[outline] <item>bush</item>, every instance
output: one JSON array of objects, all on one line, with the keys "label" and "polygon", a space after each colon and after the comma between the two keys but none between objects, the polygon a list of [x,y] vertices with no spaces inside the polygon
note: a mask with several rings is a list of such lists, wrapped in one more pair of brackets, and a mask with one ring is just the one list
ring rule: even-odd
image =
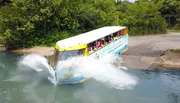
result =
[{"label": "bush", "polygon": [[178,30],[180,30],[180,24],[176,24],[173,28],[173,29]]},{"label": "bush", "polygon": [[41,38],[40,41],[41,44],[40,45],[54,46],[55,46],[56,42],[58,41],[69,37],[69,33],[67,31],[63,31],[61,32],[57,31],[54,33],[46,34],[48,35],[44,38]]},{"label": "bush", "polygon": [[5,39],[1,36],[0,37],[0,45],[3,45],[5,43]]},{"label": "bush", "polygon": [[55,44],[56,41],[78,34],[81,32],[85,32],[94,29],[104,26],[114,25],[118,25],[119,18],[116,12],[115,13],[116,8],[113,0],[108,0],[104,1],[90,0],[36,0],[12,0],[12,2],[0,8],[0,32],[5,39],[5,44],[8,49],[24,48],[29,47],[43,45],[51,46]]},{"label": "bush", "polygon": [[[133,3],[123,2],[118,4],[117,7],[119,14],[120,21],[120,25],[122,25],[127,26],[129,30],[129,34],[132,35],[146,35],[151,34],[166,33],[166,26],[167,26],[164,18],[161,17],[159,10],[162,5],[162,2],[147,1],[143,0],[138,0],[138,2]],[[118,5],[122,5],[123,9]]]}]

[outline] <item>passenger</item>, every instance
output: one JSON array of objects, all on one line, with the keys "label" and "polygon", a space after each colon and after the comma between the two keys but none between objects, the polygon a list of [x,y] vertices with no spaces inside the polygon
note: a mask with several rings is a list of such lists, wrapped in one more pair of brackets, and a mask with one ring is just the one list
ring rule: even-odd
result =
[{"label": "passenger", "polygon": [[108,41],[106,39],[104,45],[106,46],[108,43]]},{"label": "passenger", "polygon": [[89,52],[92,46],[90,43],[88,46],[88,50]]},{"label": "passenger", "polygon": [[93,53],[94,51],[92,45],[89,50],[89,53]]},{"label": "passenger", "polygon": [[112,37],[110,36],[108,36],[108,43],[111,43],[112,41]]},{"label": "passenger", "polygon": [[110,42],[113,42],[113,36],[110,37]]},{"label": "passenger", "polygon": [[117,37],[120,38],[120,32],[118,30],[117,35]]},{"label": "passenger", "polygon": [[104,37],[101,41],[102,47],[104,47],[105,46],[105,42]]},{"label": "passenger", "polygon": [[120,39],[122,36],[122,34],[120,30],[119,33]]},{"label": "passenger", "polygon": [[97,50],[96,46],[96,42],[93,42],[92,47],[93,51],[96,51]]},{"label": "passenger", "polygon": [[111,37],[109,35],[108,37],[108,43],[112,42],[111,41]]},{"label": "passenger", "polygon": [[97,45],[98,49],[101,48],[102,48],[102,44],[100,40],[98,40],[98,44]]},{"label": "passenger", "polygon": [[117,40],[119,38],[116,36],[114,36],[114,40]]},{"label": "passenger", "polygon": [[114,41],[117,40],[117,34],[115,32],[113,35],[113,39]]},{"label": "passenger", "polygon": [[109,43],[108,36],[106,36],[105,39],[105,45],[107,45]]},{"label": "passenger", "polygon": [[122,34],[123,37],[125,34],[123,29]]}]

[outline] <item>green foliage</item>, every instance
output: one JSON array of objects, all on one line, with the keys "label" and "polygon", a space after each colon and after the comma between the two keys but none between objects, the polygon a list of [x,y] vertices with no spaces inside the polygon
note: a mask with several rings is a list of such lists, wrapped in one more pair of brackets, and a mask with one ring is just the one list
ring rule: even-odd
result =
[{"label": "green foliage", "polygon": [[169,28],[170,28],[176,25],[177,28],[180,23],[180,1],[178,0],[164,0],[163,3],[163,5],[160,9],[160,11],[163,17],[165,18]]},{"label": "green foliage", "polygon": [[45,38],[39,40],[41,41],[39,45],[44,45],[51,46],[55,46],[55,41],[58,41],[69,37],[69,33],[65,31],[62,32],[56,31],[53,33],[48,34]]},{"label": "green foliage", "polygon": [[128,27],[130,35],[138,35],[163,33],[166,32],[166,23],[163,17],[167,14],[173,9],[173,13],[169,13],[174,16],[176,25],[180,22],[179,16],[180,12],[179,4],[178,0],[169,0],[165,1],[155,0],[139,0],[134,3],[130,3],[126,1],[117,0],[116,4],[114,0],[10,0],[6,0],[10,2],[3,3],[3,6],[0,7],[0,42],[6,45],[8,49],[22,48],[41,45],[52,46],[59,40],[69,37],[101,27],[105,26],[118,25],[123,25]]},{"label": "green foliage", "polygon": [[[129,34],[132,35],[139,35],[150,34],[165,33],[166,31],[166,24],[165,20],[161,17],[159,10],[162,5],[162,2],[158,2],[146,0],[139,0],[138,2],[132,3],[126,2],[122,2],[118,3],[117,7],[119,12],[120,24],[120,25],[124,25],[128,27],[129,29]],[[122,6],[122,7],[119,6],[123,5]]]},{"label": "green foliage", "polygon": [[180,53],[180,49],[170,49],[168,50],[167,51],[178,53]]},{"label": "green foliage", "polygon": [[6,5],[0,8],[0,14],[1,12],[0,19],[0,33],[8,49],[21,48],[29,47],[39,45],[46,45],[51,46],[57,41],[61,39],[76,35],[80,33],[84,32],[104,26],[109,25],[118,25],[119,20],[118,16],[115,12],[116,8],[114,4],[114,1],[110,0],[103,1],[103,0],[96,1],[96,0],[69,0],[16,0],[12,0],[12,3]]}]

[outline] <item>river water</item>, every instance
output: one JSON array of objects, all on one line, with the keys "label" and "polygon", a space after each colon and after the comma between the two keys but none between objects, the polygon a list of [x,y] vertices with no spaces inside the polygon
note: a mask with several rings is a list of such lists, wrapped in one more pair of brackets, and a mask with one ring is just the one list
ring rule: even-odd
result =
[{"label": "river water", "polygon": [[180,70],[136,70],[132,69],[124,70],[125,72],[138,78],[138,83],[129,89],[119,89],[108,86],[101,82],[100,82],[93,78],[83,83],[74,85],[53,85],[47,78],[39,79],[33,72],[29,72],[23,71],[25,75],[17,75],[19,72],[18,61],[21,59],[22,55],[15,54],[11,53],[0,53],[0,103],[180,103]]}]

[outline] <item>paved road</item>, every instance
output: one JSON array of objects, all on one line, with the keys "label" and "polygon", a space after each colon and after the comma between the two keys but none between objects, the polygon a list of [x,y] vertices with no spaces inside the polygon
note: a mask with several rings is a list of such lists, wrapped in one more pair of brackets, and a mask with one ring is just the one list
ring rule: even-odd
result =
[{"label": "paved road", "polygon": [[141,36],[133,36],[129,37],[129,49],[127,53],[126,54],[130,55],[134,55],[138,56],[136,55],[147,56],[159,56],[160,54],[168,49],[175,49],[180,48],[180,33],[168,33],[170,34],[161,35],[157,35]]},{"label": "paved road", "polygon": [[129,48],[127,52],[123,55],[123,58],[125,62],[124,65],[130,68],[134,68],[147,69],[152,63],[156,58],[163,54],[164,54],[165,51],[169,49],[175,49],[180,48],[180,33],[168,33],[170,34],[161,35],[157,35],[139,36],[130,36],[129,39]]}]

